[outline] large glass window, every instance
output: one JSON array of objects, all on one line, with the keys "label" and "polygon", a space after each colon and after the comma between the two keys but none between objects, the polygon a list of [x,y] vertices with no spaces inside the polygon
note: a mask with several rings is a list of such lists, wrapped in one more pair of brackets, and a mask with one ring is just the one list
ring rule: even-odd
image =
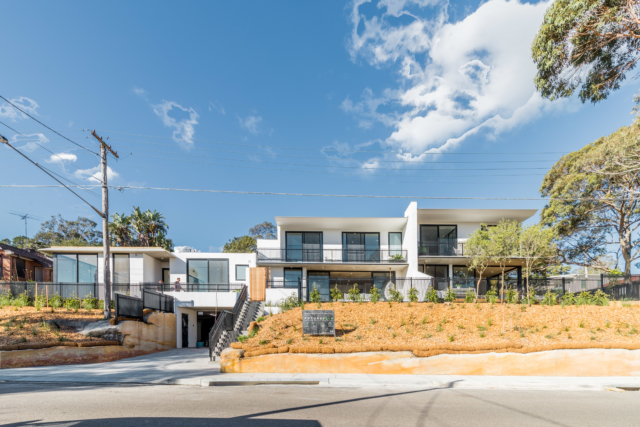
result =
[{"label": "large glass window", "polygon": [[419,271],[420,271],[434,278],[434,286],[436,290],[442,290],[447,289],[449,285],[448,270],[448,266],[444,265],[419,265]]},{"label": "large glass window", "polygon": [[78,283],[97,283],[97,255],[93,254],[78,254]]},{"label": "large glass window", "polygon": [[349,262],[380,262],[380,242],[379,233],[363,233],[343,232],[343,260]]},{"label": "large glass window", "polygon": [[113,283],[120,284],[129,283],[130,279],[129,260],[129,254],[113,254]]},{"label": "large glass window", "polygon": [[187,260],[188,279],[188,283],[195,284],[229,284],[229,263],[227,259],[209,259],[211,260],[202,259],[198,260]]},{"label": "large glass window", "polygon": [[474,279],[475,275],[474,271],[470,271],[468,267],[464,266],[453,266],[453,271],[452,284],[454,288],[475,288]]},{"label": "large glass window", "polygon": [[299,282],[302,278],[302,269],[285,269],[284,272],[285,287],[297,288]]},{"label": "large glass window", "polygon": [[419,255],[426,256],[449,255],[455,255],[455,250],[457,247],[457,225],[420,225],[420,234]]},{"label": "large glass window", "polygon": [[320,294],[322,301],[330,301],[330,276],[329,272],[309,272],[308,275],[309,292],[312,292],[316,288]]},{"label": "large glass window", "polygon": [[391,257],[395,255],[402,255],[402,232],[389,232],[389,256]]},{"label": "large glass window", "polygon": [[316,232],[286,232],[286,260],[293,262],[297,261],[318,262],[322,261],[322,233]]},{"label": "large glass window", "polygon": [[246,281],[248,276],[249,266],[247,265],[236,265],[236,281]]},{"label": "large glass window", "polygon": [[56,281],[60,283],[77,283],[77,255],[60,254],[56,255],[57,273]]},{"label": "large glass window", "polygon": [[15,261],[15,267],[17,276],[20,277],[24,278],[26,277],[25,266],[25,261],[24,259],[16,258]]}]

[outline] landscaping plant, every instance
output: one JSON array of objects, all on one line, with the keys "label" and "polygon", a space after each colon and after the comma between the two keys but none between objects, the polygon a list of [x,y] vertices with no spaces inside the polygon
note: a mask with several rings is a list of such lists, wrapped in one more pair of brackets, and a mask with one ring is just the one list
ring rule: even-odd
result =
[{"label": "landscaping plant", "polygon": [[465,297],[465,303],[473,303],[475,300],[476,302],[476,294],[473,289],[470,288],[466,290]]},{"label": "landscaping plant", "polygon": [[410,302],[418,302],[418,291],[416,288],[412,287],[411,287],[408,295]]},{"label": "landscaping plant", "polygon": [[432,287],[426,292],[425,297],[425,301],[427,302],[438,303],[438,300],[437,291]]},{"label": "landscaping plant", "polygon": [[371,290],[371,292],[370,301],[375,304],[376,303],[379,301],[381,296],[379,290],[374,286]]},{"label": "landscaping plant", "polygon": [[487,290],[486,297],[486,298],[492,305],[496,303],[497,301],[497,290],[494,284],[488,292]]},{"label": "landscaping plant", "polygon": [[312,291],[309,295],[310,302],[319,304],[320,306],[321,301],[321,297],[316,285],[314,285],[314,287]]},{"label": "landscaping plant", "polygon": [[16,307],[23,307],[31,305],[32,300],[29,296],[26,291],[18,295],[13,301],[13,305]]},{"label": "landscaping plant", "polygon": [[609,299],[608,297],[602,290],[598,289],[595,293],[592,298],[592,301],[594,305],[603,306],[608,306],[609,304]]},{"label": "landscaping plant", "polygon": [[66,309],[69,311],[71,310],[75,310],[79,309],[81,305],[81,301],[78,296],[77,297],[73,291],[70,297],[66,299],[64,304]]},{"label": "landscaping plant", "polygon": [[354,283],[353,287],[348,291],[348,296],[349,300],[353,302],[357,302],[360,301],[360,292],[357,283]]},{"label": "landscaping plant", "polygon": [[96,309],[98,306],[98,299],[94,297],[93,297],[91,293],[89,293],[82,301],[82,306],[85,310],[90,311]]},{"label": "landscaping plant", "polygon": [[576,301],[575,294],[571,293],[568,293],[564,295],[561,300],[563,306],[568,305],[575,305],[576,303]]},{"label": "landscaping plant", "polygon": [[330,297],[333,302],[338,301],[342,299],[343,299],[343,295],[341,291],[338,289],[337,282],[334,287],[330,291]]},{"label": "landscaping plant", "polygon": [[509,304],[517,304],[518,302],[518,295],[516,290],[511,287],[507,290],[506,295],[506,302]]},{"label": "landscaping plant", "polygon": [[548,290],[543,297],[542,304],[543,305],[545,305],[552,306],[557,304],[557,295],[553,292],[550,290]]},{"label": "landscaping plant", "polygon": [[400,303],[404,301],[404,296],[403,296],[401,291],[398,291],[396,286],[394,283],[393,288],[394,289],[389,289],[389,291],[391,295],[390,301],[396,302]]},{"label": "landscaping plant", "polygon": [[456,293],[454,292],[452,288],[449,288],[446,293],[444,299],[445,302],[451,302],[455,301],[456,297]]},{"label": "landscaping plant", "polygon": [[592,296],[589,292],[585,291],[581,291],[576,298],[576,305],[591,305],[592,303]]}]

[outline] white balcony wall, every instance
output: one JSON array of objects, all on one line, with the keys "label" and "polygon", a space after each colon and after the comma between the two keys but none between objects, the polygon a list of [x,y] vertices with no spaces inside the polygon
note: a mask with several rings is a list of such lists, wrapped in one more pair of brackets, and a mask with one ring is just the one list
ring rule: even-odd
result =
[{"label": "white balcony wall", "polygon": [[157,259],[150,256],[146,254],[143,254],[143,283],[158,283],[162,278],[162,264],[168,264],[168,262],[164,263]]},{"label": "white balcony wall", "polygon": [[229,262],[229,283],[243,283],[249,285],[249,276],[248,271],[246,281],[239,280],[236,276],[236,265],[247,265],[251,268],[256,266],[256,253],[175,253],[176,258],[170,259],[170,271],[171,283],[173,283],[179,278],[182,283],[187,283],[187,260],[192,259],[227,259]]}]

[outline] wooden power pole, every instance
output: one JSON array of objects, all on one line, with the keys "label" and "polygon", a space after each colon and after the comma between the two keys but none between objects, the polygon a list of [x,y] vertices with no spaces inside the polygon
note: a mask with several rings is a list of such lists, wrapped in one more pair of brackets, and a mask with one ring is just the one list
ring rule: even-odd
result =
[{"label": "wooden power pole", "polygon": [[101,170],[102,176],[102,207],[103,229],[103,262],[104,302],[104,316],[107,321],[111,316],[111,289],[110,266],[110,243],[108,225],[109,227],[109,208],[107,176],[107,149],[117,158],[119,158],[118,154],[97,135],[94,129],[91,133],[100,143]]}]

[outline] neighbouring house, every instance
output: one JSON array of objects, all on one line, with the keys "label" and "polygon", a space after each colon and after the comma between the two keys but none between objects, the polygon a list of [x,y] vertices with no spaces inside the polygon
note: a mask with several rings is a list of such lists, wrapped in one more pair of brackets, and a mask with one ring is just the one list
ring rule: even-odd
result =
[{"label": "neighbouring house", "polygon": [[31,249],[23,249],[4,244],[0,244],[0,280],[9,281],[18,281],[52,282],[52,272],[53,264],[52,259],[43,254]]},{"label": "neighbouring house", "polygon": [[[449,286],[460,294],[475,286],[475,273],[468,269],[469,259],[465,254],[465,242],[470,234],[484,224],[491,226],[503,219],[515,220],[521,223],[534,215],[537,210],[512,209],[418,209],[416,202],[411,202],[402,217],[366,217],[356,218],[334,217],[276,217],[277,239],[269,240],[257,239],[257,266],[269,268],[267,296],[276,289],[286,294],[301,292],[306,300],[315,288],[319,291],[322,300],[329,300],[331,289],[338,289],[347,299],[349,290],[355,286],[368,299],[374,286],[388,298],[390,285],[407,295],[409,288],[417,288],[421,299],[430,285],[442,295]],[[521,283],[523,261],[513,257],[505,271],[508,283],[515,284]],[[484,294],[489,286],[496,283],[502,271],[496,264],[486,270],[479,294]]]},{"label": "neighbouring house", "polygon": [[[143,288],[172,295],[176,298],[177,347],[196,347],[197,343],[208,346],[208,335],[219,313],[224,309],[230,310],[234,307],[238,294],[243,285],[249,286],[249,268],[256,266],[256,253],[230,253],[170,252],[160,247],[111,247],[110,275],[114,293],[140,297]],[[103,280],[103,247],[50,247],[42,250],[53,257],[53,282],[63,284],[60,292],[73,292],[81,298],[90,293],[102,299],[104,295]],[[179,278],[181,284],[175,285]]]}]

